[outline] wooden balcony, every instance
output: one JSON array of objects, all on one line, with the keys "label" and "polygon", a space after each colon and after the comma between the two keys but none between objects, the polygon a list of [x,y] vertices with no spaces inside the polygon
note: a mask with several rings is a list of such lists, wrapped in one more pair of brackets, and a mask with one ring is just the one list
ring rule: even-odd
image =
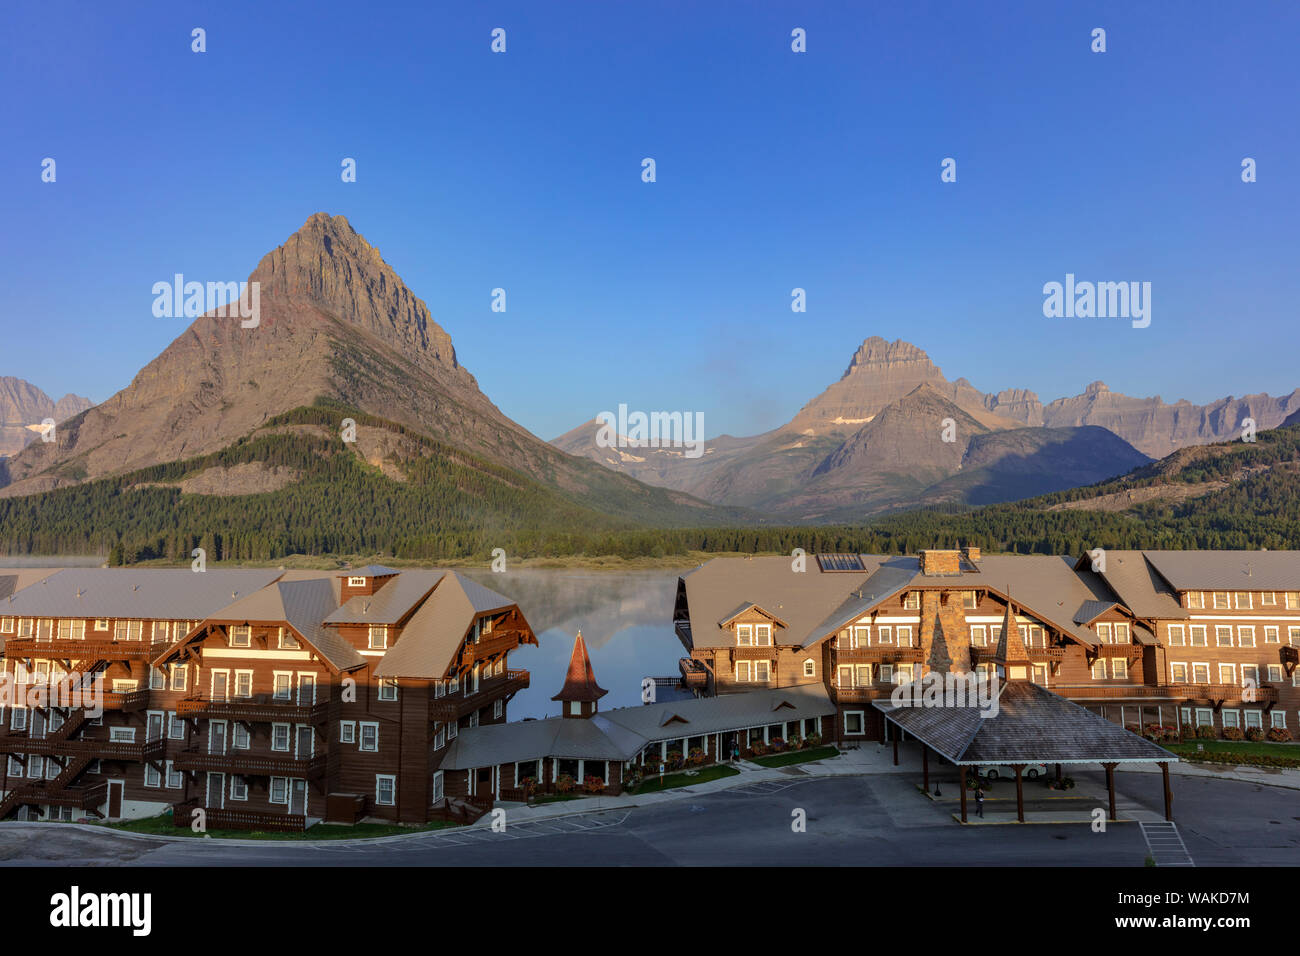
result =
[{"label": "wooden balcony", "polygon": [[831,687],[831,695],[838,703],[864,703],[881,699],[887,699],[893,692],[896,685],[890,684],[882,684],[868,687]]},{"label": "wooden balcony", "polygon": [[309,724],[323,723],[327,718],[329,701],[320,701],[314,704],[300,704],[294,699],[275,698],[267,693],[247,698],[214,699],[203,695],[197,695],[177,702],[176,713],[179,718],[202,718],[231,720],[250,723],[259,722],[283,722]]},{"label": "wooden balcony", "polygon": [[778,655],[776,646],[772,645],[747,645],[743,646],[735,646],[730,648],[732,659],[736,661],[745,660],[776,660]]},{"label": "wooden balcony", "polygon": [[891,645],[879,645],[867,647],[846,648],[834,647],[836,661],[840,664],[869,663],[898,663],[921,662],[925,659],[923,648]]},{"label": "wooden balcony", "polygon": [[474,694],[455,693],[439,698],[431,699],[429,705],[429,720],[441,722],[449,722],[480,708],[495,699],[509,696],[529,686],[530,674],[527,670],[506,670],[502,676],[489,678],[480,680],[480,690]]},{"label": "wooden balcony", "polygon": [[4,643],[4,656],[11,658],[35,658],[65,660],[149,661],[157,657],[170,645],[166,642],[97,640],[40,640],[33,638],[12,638]]},{"label": "wooden balcony", "polygon": [[42,756],[84,756],[103,759],[136,762],[155,762],[163,758],[166,741],[160,740],[141,742],[121,742],[95,737],[81,737],[70,739],[31,738],[25,735],[11,734],[3,739],[2,746],[7,751]]},{"label": "wooden balcony", "polygon": [[707,669],[701,664],[689,658],[680,658],[679,663],[679,669],[681,673],[683,685],[689,689],[703,689],[707,687],[709,675]]},{"label": "wooden balcony", "polygon": [[44,787],[25,792],[23,798],[24,802],[88,810],[98,807],[107,802],[107,782],[84,787]]},{"label": "wooden balcony", "polygon": [[147,708],[149,701],[149,690],[141,690],[126,692],[115,692],[104,690],[102,682],[98,682],[98,687],[77,687],[74,680],[65,677],[60,679],[24,682],[12,685],[15,699],[32,700],[33,693],[39,693],[44,702],[38,709],[74,710],[81,708],[94,712],[97,706],[106,712],[134,712]]},{"label": "wooden balcony", "polygon": [[1278,701],[1278,690],[1274,685],[1262,684],[1253,689],[1254,701],[1245,701],[1246,688],[1237,685],[1184,683],[1163,685],[1119,684],[1100,681],[1094,684],[1050,685],[1050,689],[1060,695],[1073,700],[1146,700],[1176,702],[1192,701],[1257,703],[1270,706]]},{"label": "wooden balcony", "polygon": [[103,692],[102,697],[102,706],[104,711],[129,712],[134,712],[145,709],[149,705],[150,693],[147,689],[128,692]]},{"label": "wooden balcony", "polygon": [[474,662],[488,659],[517,648],[521,642],[522,632],[515,630],[511,630],[482,637],[477,643],[467,643],[462,650],[462,666],[471,666]]},{"label": "wooden balcony", "polygon": [[203,809],[205,826],[210,829],[222,829],[279,832],[304,832],[307,828],[307,819],[304,815],[261,812],[257,811],[209,808],[204,806],[198,798],[173,805],[173,824],[180,828],[189,828],[193,822],[193,810]]},{"label": "wooden balcony", "polygon": [[[1026,647],[1027,656],[1032,663],[1056,663],[1065,659],[1066,648],[1059,646],[1051,647]],[[996,655],[996,646],[979,646],[971,645],[970,650],[970,657],[972,665],[993,661]]]},{"label": "wooden balcony", "polygon": [[182,771],[234,773],[249,776],[281,776],[305,778],[314,778],[325,774],[327,756],[319,753],[312,757],[299,759],[290,754],[252,753],[240,750],[232,750],[222,754],[214,754],[196,750],[184,750],[174,756],[173,763],[175,768]]}]

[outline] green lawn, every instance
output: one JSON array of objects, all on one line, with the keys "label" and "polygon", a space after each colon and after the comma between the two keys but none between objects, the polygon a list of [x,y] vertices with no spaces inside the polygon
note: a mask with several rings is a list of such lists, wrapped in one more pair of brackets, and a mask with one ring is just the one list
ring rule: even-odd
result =
[{"label": "green lawn", "polygon": [[838,755],[838,749],[834,746],[825,746],[804,750],[791,751],[760,757],[753,758],[751,762],[770,768],[824,759]]},{"label": "green lawn", "polygon": [[637,794],[648,793],[688,786],[739,774],[740,771],[728,766],[715,764],[701,769],[694,776],[683,772],[669,774],[661,778],[657,776],[647,777],[634,793]]},{"label": "green lawn", "polygon": [[1270,766],[1300,767],[1300,745],[1293,743],[1281,743],[1262,741],[1189,740],[1183,743],[1171,743],[1162,745],[1182,757],[1192,761],[1227,763],[1230,756],[1239,756],[1241,763],[1252,763],[1251,758],[1261,758],[1257,765]]},{"label": "green lawn", "polygon": [[420,826],[402,826],[386,824],[362,823],[351,826],[320,823],[301,833],[218,829],[210,829],[203,833],[196,833],[189,827],[174,827],[170,814],[150,818],[102,825],[111,828],[135,833],[167,836],[216,838],[302,841],[307,840],[355,839],[383,837],[460,826],[446,821],[436,821]]}]

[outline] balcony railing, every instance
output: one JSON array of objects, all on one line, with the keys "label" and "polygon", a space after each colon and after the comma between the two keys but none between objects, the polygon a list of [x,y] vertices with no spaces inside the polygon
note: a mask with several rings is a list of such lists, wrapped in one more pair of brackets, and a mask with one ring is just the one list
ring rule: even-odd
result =
[{"label": "balcony railing", "polygon": [[102,697],[102,707],[106,711],[135,712],[146,708],[149,704],[150,694],[149,690],[139,690],[130,692],[103,692]]},{"label": "balcony railing", "polygon": [[848,687],[832,686],[832,694],[837,701],[843,703],[856,703],[888,698],[893,692],[896,685],[890,684],[881,684],[876,686],[864,687]]},{"label": "balcony railing", "polygon": [[[1026,647],[1025,649],[1029,660],[1034,663],[1057,662],[1064,660],[1066,648],[1058,646],[1050,647]],[[972,665],[984,662],[989,662],[995,659],[997,650],[995,646],[979,646],[971,645],[970,650],[970,657]]]},{"label": "balcony railing", "polygon": [[325,754],[319,754],[309,758],[297,758],[290,754],[252,754],[245,751],[232,750],[220,755],[194,750],[186,750],[177,753],[173,759],[173,767],[183,771],[211,771],[256,776],[318,777],[325,772],[327,758]]},{"label": "balcony railing", "polygon": [[888,663],[920,662],[924,660],[924,649],[917,647],[886,645],[866,647],[846,648],[835,647],[836,660],[842,664],[875,662]]},{"label": "balcony railing", "polygon": [[512,650],[519,646],[521,638],[521,632],[512,630],[499,634],[483,637],[476,643],[467,643],[463,649],[462,660],[464,666],[470,666],[476,661],[481,661],[502,653]]},{"label": "balcony railing", "polygon": [[430,699],[429,710],[429,720],[444,722],[455,720],[495,699],[514,693],[529,686],[530,674],[525,670],[508,670],[500,677],[481,679],[479,691],[471,694],[453,693],[441,698]]},{"label": "balcony railing", "polygon": [[296,699],[275,698],[271,695],[263,694],[248,698],[213,699],[201,694],[177,702],[176,715],[181,718],[210,718],[252,722],[284,722],[317,724],[325,721],[328,715],[329,701],[320,701],[314,704],[298,703]]},{"label": "balcony railing", "polygon": [[11,658],[48,658],[57,659],[151,661],[171,645],[166,642],[105,640],[101,639],[77,640],[70,639],[40,640],[33,638],[11,638],[4,643],[4,656]]},{"label": "balcony railing", "polygon": [[95,758],[136,762],[157,761],[164,757],[165,741],[126,742],[90,737],[63,739],[34,738],[10,733],[2,743],[6,750],[41,756],[87,756]]},{"label": "balcony railing", "polygon": [[730,648],[733,660],[775,660],[777,656],[777,648],[773,645],[740,645]]},{"label": "balcony railing", "polygon": [[1278,690],[1274,685],[1262,684],[1252,689],[1253,701],[1246,700],[1248,688],[1230,684],[1184,683],[1161,685],[1148,685],[1142,684],[1128,685],[1099,682],[1095,684],[1051,685],[1050,689],[1064,697],[1077,700],[1094,699],[1134,699],[1176,701],[1239,701],[1246,703],[1275,704],[1278,699]]},{"label": "balcony railing", "polygon": [[708,671],[703,665],[689,658],[680,658],[679,663],[679,669],[681,673],[683,684],[689,689],[704,688],[708,686]]}]

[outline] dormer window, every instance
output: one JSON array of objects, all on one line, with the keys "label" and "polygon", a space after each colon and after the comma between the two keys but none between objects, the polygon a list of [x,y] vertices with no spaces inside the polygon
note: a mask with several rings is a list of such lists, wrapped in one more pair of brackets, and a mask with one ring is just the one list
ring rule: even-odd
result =
[{"label": "dormer window", "polygon": [[368,579],[363,576],[350,576],[347,580],[347,586],[357,588],[365,587]]},{"label": "dormer window", "polygon": [[251,647],[251,625],[243,625],[241,626],[232,626],[229,631],[229,644],[233,647]]},{"label": "dormer window", "polygon": [[903,608],[907,610],[920,610],[920,591],[910,591],[905,594],[903,601]]},{"label": "dormer window", "polygon": [[748,624],[741,624],[736,626],[737,646],[752,646],[754,643],[753,630],[753,626]]},{"label": "dormer window", "polygon": [[387,626],[379,625],[371,625],[369,628],[369,649],[376,650],[385,650],[388,646],[388,630]]},{"label": "dormer window", "polygon": [[754,643],[758,646],[771,646],[772,642],[771,626],[767,624],[760,624],[755,626],[755,639]]},{"label": "dormer window", "polygon": [[300,645],[296,637],[285,628],[281,627],[279,630],[278,645],[280,649],[299,649]]},{"label": "dormer window", "polygon": [[972,610],[977,609],[978,603],[977,592],[973,591],[962,591],[962,605],[963,609]]}]

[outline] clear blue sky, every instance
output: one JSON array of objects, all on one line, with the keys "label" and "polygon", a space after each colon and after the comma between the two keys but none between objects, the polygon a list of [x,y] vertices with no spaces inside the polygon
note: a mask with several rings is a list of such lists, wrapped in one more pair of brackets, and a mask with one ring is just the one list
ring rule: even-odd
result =
[{"label": "clear blue sky", "polygon": [[[1127,393],[1198,400],[1299,387],[1300,237],[1299,6],[1287,3],[418,3],[223,4],[9,2],[0,11],[0,275],[5,294],[0,372],[27,378],[56,397],[70,390],[105,400],[184,328],[184,320],[153,318],[151,284],[179,272],[201,278],[240,279],[316,210],[346,215],[427,303],[488,395],[508,414],[546,439],[613,407],[704,411],[706,433],[747,434],[779,425],[840,374],[863,337],[904,338],[927,350],[950,378],[965,376],[983,390],[1028,386],[1045,400],[1078,392],[1095,378]],[[1070,272],[1082,279],[1151,281],[1154,321],[1142,331],[1121,320],[1044,319],[1042,286]],[[340,182],[342,157],[358,159],[358,183]],[[940,183],[940,161],[958,159],[958,183]],[[508,313],[490,312],[490,289],[507,289]],[[808,53],[790,52],[791,28],[807,29]],[[492,28],[507,29],[507,54],[489,52]],[[1244,156],[1258,160],[1258,183],[1240,182]],[[190,52],[191,28],[206,28],[208,52]],[[794,286],[808,290],[807,314],[789,310]],[[58,183],[40,182],[40,161],[56,158]],[[1090,52],[1090,31],[1106,28],[1108,52]],[[658,182],[641,183],[640,161],[656,158]]]}]

